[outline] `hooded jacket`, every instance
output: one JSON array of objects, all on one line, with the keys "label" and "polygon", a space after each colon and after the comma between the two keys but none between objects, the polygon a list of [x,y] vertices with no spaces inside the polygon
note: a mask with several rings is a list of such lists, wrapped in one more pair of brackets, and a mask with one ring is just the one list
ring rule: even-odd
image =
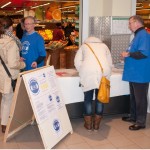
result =
[{"label": "hooded jacket", "polygon": [[[7,67],[11,74],[13,79],[17,79],[18,75],[20,71],[21,68],[22,70],[25,66],[25,63],[20,61],[19,49],[14,39],[6,35],[2,35],[2,37],[0,39],[0,55]],[[6,94],[4,93],[9,93],[11,89],[11,80],[7,74],[3,66],[0,61],[0,92]]]},{"label": "hooded jacket", "polygon": [[[112,58],[110,52],[110,51],[106,45],[99,39],[95,37],[90,37],[86,39],[84,43],[79,49],[76,54],[74,61],[75,66],[77,70],[79,73],[81,86],[84,92],[94,89],[98,89],[99,87],[102,76],[102,75],[106,76],[109,80],[111,74],[112,66]],[[99,60],[103,68],[104,74],[102,74],[102,72],[99,64],[97,60],[94,55],[90,49],[85,43],[86,43],[91,46],[91,47],[95,53]]]}]

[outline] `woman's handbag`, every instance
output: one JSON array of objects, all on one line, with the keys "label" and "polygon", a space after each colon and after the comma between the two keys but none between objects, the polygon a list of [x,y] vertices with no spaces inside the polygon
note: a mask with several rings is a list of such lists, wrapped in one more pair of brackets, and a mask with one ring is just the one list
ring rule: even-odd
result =
[{"label": "woman's handbag", "polygon": [[[104,76],[102,76],[98,92],[97,99],[102,103],[109,103],[110,95],[110,81]],[[90,46],[90,44],[89,46],[86,42],[86,44],[90,49],[93,53],[97,60],[101,68],[103,74],[103,69],[99,60],[95,54],[93,50]]]},{"label": "woman's handbag", "polygon": [[13,91],[15,90],[17,79],[13,80],[15,79],[12,79],[12,77],[9,71],[2,58],[1,57],[0,55],[0,59],[3,66],[6,72],[11,79],[11,84]]},{"label": "woman's handbag", "polygon": [[99,88],[97,97],[100,102],[105,103],[109,103],[110,93],[110,82],[104,75],[101,80]]}]

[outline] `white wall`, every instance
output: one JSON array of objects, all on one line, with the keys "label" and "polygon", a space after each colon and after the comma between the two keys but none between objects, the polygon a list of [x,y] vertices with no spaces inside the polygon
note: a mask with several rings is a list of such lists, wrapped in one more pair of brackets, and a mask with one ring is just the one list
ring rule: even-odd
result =
[{"label": "white wall", "polygon": [[82,0],[83,4],[83,10],[82,25],[81,30],[82,28],[82,42],[87,38],[89,33],[88,34],[89,26],[89,17],[110,16],[130,16],[135,14],[136,12],[136,0]]},{"label": "white wall", "polygon": [[131,9],[132,11],[132,0],[113,0],[112,7],[112,16],[131,16],[131,11],[132,13]]},{"label": "white wall", "polygon": [[83,0],[82,3],[82,9],[83,7],[82,16],[82,26],[81,27],[82,31],[80,32],[82,32],[82,36],[81,43],[81,45],[88,36],[89,26],[89,0]]},{"label": "white wall", "polygon": [[89,17],[102,16],[132,16],[130,15],[135,14],[135,12],[136,0],[89,0]]},{"label": "white wall", "polygon": [[112,10],[113,0],[105,0],[103,4],[103,11],[101,15],[102,16],[112,16]]},{"label": "white wall", "polygon": [[92,17],[97,16],[101,16],[103,12],[103,0],[89,0],[89,17],[94,16]]}]

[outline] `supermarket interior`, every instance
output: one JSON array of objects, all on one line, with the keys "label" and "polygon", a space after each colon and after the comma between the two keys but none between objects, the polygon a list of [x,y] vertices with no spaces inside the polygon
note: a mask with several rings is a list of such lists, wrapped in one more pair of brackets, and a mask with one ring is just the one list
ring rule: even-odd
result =
[{"label": "supermarket interior", "polygon": [[[146,128],[138,131],[129,131],[130,122],[123,122],[122,117],[130,113],[130,94],[129,83],[122,80],[122,76],[124,64],[120,56],[122,52],[127,50],[133,35],[129,28],[129,18],[133,15],[139,15],[144,21],[145,30],[150,33],[150,0],[0,0],[0,17],[9,16],[13,21],[13,33],[17,36],[19,26],[21,22],[25,17],[30,16],[34,17],[36,21],[35,26],[35,31],[43,37],[46,53],[46,57],[44,61],[44,68],[20,73],[17,82],[16,89],[14,95],[8,122],[5,133],[0,133],[0,149],[150,149],[150,88],[148,91],[148,102]],[[112,57],[112,73],[110,77],[110,99],[109,103],[104,105],[103,115],[99,130],[87,131],[84,127],[84,93],[81,87],[79,73],[75,67],[74,60],[78,50],[86,38],[91,36],[99,38],[107,45]],[[41,91],[31,93],[32,89],[28,84],[32,79],[46,77],[40,81]],[[54,31],[58,26],[63,36],[59,39],[54,39]],[[62,96],[56,98],[57,103],[53,103],[51,98],[59,94]],[[49,103],[45,100],[48,94]],[[37,86],[34,81],[33,88]],[[94,100],[91,107],[95,106]],[[92,68],[94,66],[88,66]],[[50,86],[49,81],[52,85]],[[0,93],[0,98],[2,97]]]}]

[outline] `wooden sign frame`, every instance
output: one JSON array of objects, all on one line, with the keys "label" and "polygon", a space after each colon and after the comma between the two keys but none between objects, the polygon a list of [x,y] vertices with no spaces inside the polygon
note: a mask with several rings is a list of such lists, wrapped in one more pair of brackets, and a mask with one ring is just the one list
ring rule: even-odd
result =
[{"label": "wooden sign frame", "polygon": [[[36,110],[32,101],[33,101],[30,89],[28,85],[27,86],[28,75],[30,78],[30,74],[33,78],[36,74],[41,73],[45,73],[50,70],[51,70],[52,73],[54,71],[54,67],[52,66],[46,66],[44,67],[25,72],[19,74],[17,81],[16,87],[13,98],[12,103],[10,114],[5,134],[4,135],[4,142],[5,142],[11,137],[28,125],[33,123],[36,118],[37,123],[42,139],[45,148],[51,149],[54,146],[63,138],[70,132],[72,135],[73,131],[72,128],[67,111],[65,105],[63,101],[63,97],[59,88],[59,86],[57,87],[60,94],[60,100],[62,101],[61,108],[57,110],[57,108],[55,113],[51,114],[51,113],[48,114],[49,118],[42,123],[39,122],[37,118],[38,116]],[[54,119],[58,121],[60,125],[61,131],[59,134],[54,132],[53,125]],[[56,81],[57,85],[58,83],[57,78]],[[54,76],[56,77],[56,75],[54,72]],[[55,114],[57,115],[55,118]]]}]

